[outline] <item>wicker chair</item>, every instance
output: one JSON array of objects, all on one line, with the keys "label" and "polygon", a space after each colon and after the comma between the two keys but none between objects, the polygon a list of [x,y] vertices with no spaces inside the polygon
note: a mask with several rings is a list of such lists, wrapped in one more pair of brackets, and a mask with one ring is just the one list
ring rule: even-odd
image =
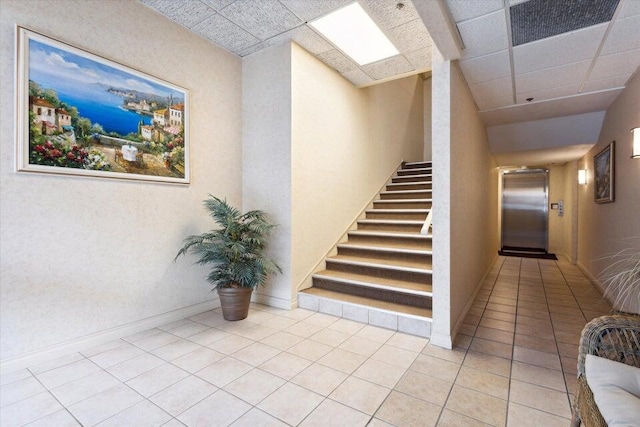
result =
[{"label": "wicker chair", "polygon": [[630,365],[640,368],[640,315],[612,315],[599,317],[587,323],[581,334],[578,361],[578,384],[576,396],[573,405],[571,427],[578,427],[582,424],[586,427],[607,427],[606,423],[599,411],[592,392],[588,385],[585,373],[585,361],[587,353]]}]

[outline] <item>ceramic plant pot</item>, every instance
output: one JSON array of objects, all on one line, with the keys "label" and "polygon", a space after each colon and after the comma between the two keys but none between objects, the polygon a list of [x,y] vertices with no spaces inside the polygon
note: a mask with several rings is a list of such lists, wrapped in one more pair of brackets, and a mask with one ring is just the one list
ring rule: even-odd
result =
[{"label": "ceramic plant pot", "polygon": [[218,293],[223,313],[223,319],[231,321],[235,321],[244,319],[248,316],[248,312],[253,288],[239,287],[237,288],[218,288]]}]

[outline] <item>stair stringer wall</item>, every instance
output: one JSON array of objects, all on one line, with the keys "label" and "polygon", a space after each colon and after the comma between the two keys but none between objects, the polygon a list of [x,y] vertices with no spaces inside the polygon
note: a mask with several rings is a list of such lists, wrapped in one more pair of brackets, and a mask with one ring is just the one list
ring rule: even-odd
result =
[{"label": "stair stringer wall", "polygon": [[317,272],[326,268],[326,258],[336,255],[338,251],[337,248],[338,245],[347,241],[349,231],[356,230],[358,221],[365,218],[367,210],[373,208],[373,202],[378,199],[380,194],[391,181],[393,177],[402,166],[402,162],[380,188],[371,198],[356,216],[345,231],[333,245],[311,269],[306,276],[297,286],[298,291],[310,288],[312,285],[312,275]]}]

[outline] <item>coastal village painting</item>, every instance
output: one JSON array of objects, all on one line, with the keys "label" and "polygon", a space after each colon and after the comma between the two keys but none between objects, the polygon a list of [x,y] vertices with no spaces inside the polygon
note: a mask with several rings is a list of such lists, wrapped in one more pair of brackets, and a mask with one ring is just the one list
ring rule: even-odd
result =
[{"label": "coastal village painting", "polygon": [[22,28],[18,28],[19,98],[22,132],[18,145],[18,171],[47,172],[181,183],[189,183],[188,128],[188,91],[137,71]]}]

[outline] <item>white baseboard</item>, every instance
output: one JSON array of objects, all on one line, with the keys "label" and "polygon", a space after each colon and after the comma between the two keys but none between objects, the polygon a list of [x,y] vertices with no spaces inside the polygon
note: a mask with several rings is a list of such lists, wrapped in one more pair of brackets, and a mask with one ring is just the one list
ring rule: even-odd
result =
[{"label": "white baseboard", "polygon": [[251,300],[256,303],[263,304],[269,306],[286,310],[291,310],[297,308],[297,301],[291,301],[287,299],[271,295],[263,294],[254,291]]},{"label": "white baseboard", "polygon": [[59,357],[131,335],[168,323],[198,314],[221,306],[217,297],[215,299],[154,316],[127,324],[68,341],[35,351],[0,360],[0,370],[2,374],[35,365]]}]

